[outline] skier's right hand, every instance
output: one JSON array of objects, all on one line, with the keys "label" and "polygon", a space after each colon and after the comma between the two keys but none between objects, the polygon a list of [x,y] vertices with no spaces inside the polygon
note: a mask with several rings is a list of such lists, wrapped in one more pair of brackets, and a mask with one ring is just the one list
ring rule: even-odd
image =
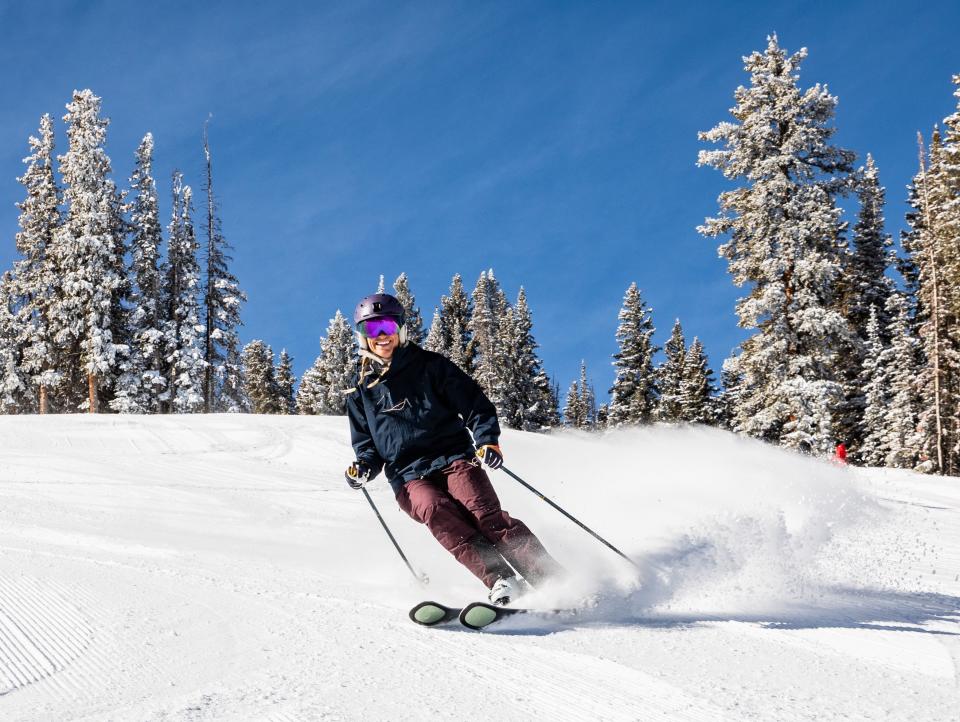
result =
[{"label": "skier's right hand", "polygon": [[366,462],[358,460],[350,465],[345,472],[345,477],[348,484],[352,489],[360,489],[368,482],[372,470]]}]

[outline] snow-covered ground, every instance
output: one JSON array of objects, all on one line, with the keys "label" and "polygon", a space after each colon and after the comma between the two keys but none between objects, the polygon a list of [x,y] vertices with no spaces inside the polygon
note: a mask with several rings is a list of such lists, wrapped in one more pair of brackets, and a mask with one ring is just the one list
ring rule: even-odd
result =
[{"label": "snow-covered ground", "polygon": [[527,522],[574,575],[562,588],[541,590],[532,602],[555,607],[597,591],[601,602],[572,621],[523,618],[482,634],[451,627],[422,629],[406,619],[407,608],[423,597],[454,604],[482,597],[480,586],[396,506],[382,479],[370,491],[414,565],[431,576],[428,590],[418,589],[362,497],[342,481],[342,469],[351,459],[345,419],[253,416],[97,417],[0,417],[0,720],[477,720],[960,719],[960,481],[891,471],[842,469],[712,430],[655,428],[595,436],[506,434],[502,441],[508,466],[637,560],[641,574],[504,474],[492,474],[506,508]]}]

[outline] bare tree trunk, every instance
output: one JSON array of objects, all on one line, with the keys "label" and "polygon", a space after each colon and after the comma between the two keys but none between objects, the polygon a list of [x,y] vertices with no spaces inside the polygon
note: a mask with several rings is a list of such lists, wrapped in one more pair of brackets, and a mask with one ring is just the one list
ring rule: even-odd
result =
[{"label": "bare tree trunk", "polygon": [[97,380],[96,375],[92,373],[88,373],[88,402],[89,404],[88,413],[98,413],[97,394]]},{"label": "bare tree trunk", "polygon": [[213,319],[212,305],[214,276],[213,265],[216,252],[215,243],[215,210],[212,183],[212,161],[208,139],[209,118],[204,124],[203,139],[206,162],[207,186],[207,228],[208,238],[207,261],[207,283],[205,303],[206,321],[204,344],[204,356],[206,363],[204,374],[203,392],[204,398],[204,413],[210,413],[213,405],[213,371],[212,367]]},{"label": "bare tree trunk", "polygon": [[39,390],[39,413],[43,415],[48,413],[48,393],[47,388],[45,384],[41,384]]},{"label": "bare tree trunk", "polygon": [[927,242],[932,283],[931,296],[931,318],[933,326],[934,401],[935,405],[937,468],[939,474],[944,474],[943,432],[941,410],[940,324],[939,311],[940,292],[937,267],[936,238],[930,218],[926,176],[925,157],[922,136],[918,131],[919,158],[923,200],[922,216],[927,233]]}]

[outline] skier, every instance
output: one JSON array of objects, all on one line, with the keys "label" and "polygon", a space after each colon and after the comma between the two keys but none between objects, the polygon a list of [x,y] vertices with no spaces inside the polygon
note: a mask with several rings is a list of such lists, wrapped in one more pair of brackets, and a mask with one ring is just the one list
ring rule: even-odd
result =
[{"label": "skier", "polygon": [[344,473],[350,488],[359,489],[384,469],[401,509],[416,521],[425,524],[440,544],[487,586],[491,603],[505,606],[524,592],[515,570],[534,587],[561,569],[526,525],[500,508],[500,502],[480,461],[495,470],[504,462],[498,442],[500,432],[495,409],[476,382],[444,356],[423,349],[406,338],[405,313],[400,301],[386,293],[363,297],[353,315],[362,360],[351,390],[347,394],[347,409],[356,459]]}]

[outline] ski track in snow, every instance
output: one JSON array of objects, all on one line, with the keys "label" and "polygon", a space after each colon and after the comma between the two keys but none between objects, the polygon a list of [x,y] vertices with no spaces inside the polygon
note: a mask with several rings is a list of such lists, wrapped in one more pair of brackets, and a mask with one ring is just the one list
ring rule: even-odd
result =
[{"label": "ski track in snow", "polygon": [[[342,482],[342,469],[351,458],[345,419],[241,416],[134,417],[0,417],[0,720],[464,720],[771,720],[895,719],[960,720],[960,481],[885,470],[842,470],[711,430],[658,428],[597,436],[504,434],[508,463],[542,490],[631,554],[643,568],[640,587],[621,561],[502,475],[493,477],[506,507],[529,523],[564,564],[580,573],[570,587],[538,592],[532,599],[545,607],[561,606],[587,592],[599,592],[598,605],[573,617],[515,617],[483,634],[452,626],[426,630],[407,621],[406,609],[423,597],[453,604],[483,595],[478,585],[397,509],[383,481],[370,491],[410,559],[432,577],[430,590],[417,590],[364,501]],[[596,478],[593,469],[613,455],[638,472],[635,478]]]}]

